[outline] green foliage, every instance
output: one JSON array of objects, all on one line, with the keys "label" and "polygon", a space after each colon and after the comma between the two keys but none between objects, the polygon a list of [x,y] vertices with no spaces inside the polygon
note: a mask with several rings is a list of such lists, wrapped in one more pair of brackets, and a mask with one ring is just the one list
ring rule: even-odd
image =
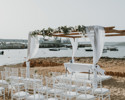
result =
[{"label": "green foliage", "polygon": [[43,28],[42,30],[37,30],[33,31],[31,35],[34,36],[39,35],[43,35],[43,37],[47,36],[51,37],[53,34],[54,33],[64,33],[66,35],[72,32],[82,32],[84,34],[86,31],[86,27],[83,25],[77,25],[79,26],[71,27],[63,26],[56,28],[58,29],[53,29],[49,27],[48,29]]}]

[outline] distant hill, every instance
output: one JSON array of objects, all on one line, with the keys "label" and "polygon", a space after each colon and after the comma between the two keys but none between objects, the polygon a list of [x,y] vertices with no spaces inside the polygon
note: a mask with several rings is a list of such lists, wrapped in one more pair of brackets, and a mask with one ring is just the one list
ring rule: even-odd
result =
[{"label": "distant hill", "polygon": [[117,43],[118,46],[125,46],[125,42],[120,42],[122,43]]},{"label": "distant hill", "polygon": [[[125,42],[105,42],[105,46],[125,46]],[[81,42],[78,44],[90,44],[90,42]]]},{"label": "distant hill", "polygon": [[106,41],[105,46],[125,46],[125,42],[107,42]]}]

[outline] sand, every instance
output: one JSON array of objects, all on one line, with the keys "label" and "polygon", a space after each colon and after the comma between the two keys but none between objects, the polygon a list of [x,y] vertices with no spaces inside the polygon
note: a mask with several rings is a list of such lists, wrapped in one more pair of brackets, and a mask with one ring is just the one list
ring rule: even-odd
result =
[{"label": "sand", "polygon": [[[105,69],[107,75],[108,74],[112,76],[112,79],[104,81],[103,82],[103,87],[110,89],[111,100],[125,100],[125,75],[124,77],[125,69],[125,57],[124,59],[116,58],[101,58],[98,63],[101,67],[101,68]],[[32,68],[33,68],[38,71],[36,72],[39,74],[47,75],[49,71],[50,72],[65,72],[65,70],[63,64],[63,63],[68,62],[72,58],[65,57],[59,58],[55,57],[53,58],[43,58],[33,59],[31,60]],[[76,62],[81,63],[92,63],[92,58],[90,57],[85,57],[87,58],[81,57],[77,57],[75,58]],[[23,64],[9,65],[5,65],[0,67],[0,70],[3,70],[4,67],[25,67],[25,63]],[[6,100],[8,100],[7,97]],[[2,100],[1,98],[0,100]]]}]

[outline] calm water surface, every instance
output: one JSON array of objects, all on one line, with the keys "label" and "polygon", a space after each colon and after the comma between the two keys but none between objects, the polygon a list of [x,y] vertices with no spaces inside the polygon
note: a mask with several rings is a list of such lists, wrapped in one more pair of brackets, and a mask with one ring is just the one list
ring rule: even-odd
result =
[{"label": "calm water surface", "polygon": [[[24,62],[26,59],[27,53],[27,49],[10,49],[8,50],[4,50],[4,55],[0,55],[0,65],[4,65],[13,64]],[[66,50],[54,51],[49,51],[49,48],[40,48],[38,52],[34,58],[43,57],[71,57],[72,53],[72,50],[70,49]],[[123,46],[118,46],[116,47],[120,50],[118,51],[109,51],[108,49],[107,53],[103,53],[102,57],[106,57],[117,58],[125,58],[125,47]],[[87,52],[86,53],[85,48],[79,48],[76,53],[75,56],[78,57],[92,57],[92,52]]]}]

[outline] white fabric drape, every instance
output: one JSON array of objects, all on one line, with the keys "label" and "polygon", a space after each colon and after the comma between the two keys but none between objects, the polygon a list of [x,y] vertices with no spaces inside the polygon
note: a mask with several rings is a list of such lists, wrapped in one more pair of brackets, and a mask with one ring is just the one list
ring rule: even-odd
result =
[{"label": "white fabric drape", "polygon": [[64,63],[65,70],[66,68],[70,73],[75,72],[80,72],[78,73],[83,72],[90,72],[88,71],[92,72],[92,64],[88,64],[80,63]]},{"label": "white fabric drape", "polygon": [[35,55],[37,52],[39,48],[39,40],[38,35],[34,36],[31,36],[31,33],[29,33],[28,38],[28,47],[27,54],[26,65],[27,69],[26,67],[27,73],[27,77],[30,77],[30,62],[28,60],[35,56]]},{"label": "white fabric drape", "polygon": [[101,70],[99,71],[104,72],[104,71],[100,69],[101,68],[96,66],[96,65],[101,56],[103,51],[104,43],[105,32],[103,27],[99,26],[90,26],[86,28],[87,34],[91,42],[93,50],[93,65],[94,79],[95,77],[94,81],[94,85],[95,89],[97,86],[97,80],[96,82],[97,75],[97,71]]},{"label": "white fabric drape", "polygon": [[30,61],[26,61],[26,77],[29,78],[30,78]]},{"label": "white fabric drape", "polygon": [[74,63],[74,57],[78,47],[78,38],[70,38],[70,40],[72,47],[72,63]]},{"label": "white fabric drape", "polygon": [[29,33],[28,40],[28,47],[27,56],[27,60],[28,60],[33,57],[34,57],[37,52],[39,48],[39,40],[38,35],[34,36],[33,36],[30,34]]}]

